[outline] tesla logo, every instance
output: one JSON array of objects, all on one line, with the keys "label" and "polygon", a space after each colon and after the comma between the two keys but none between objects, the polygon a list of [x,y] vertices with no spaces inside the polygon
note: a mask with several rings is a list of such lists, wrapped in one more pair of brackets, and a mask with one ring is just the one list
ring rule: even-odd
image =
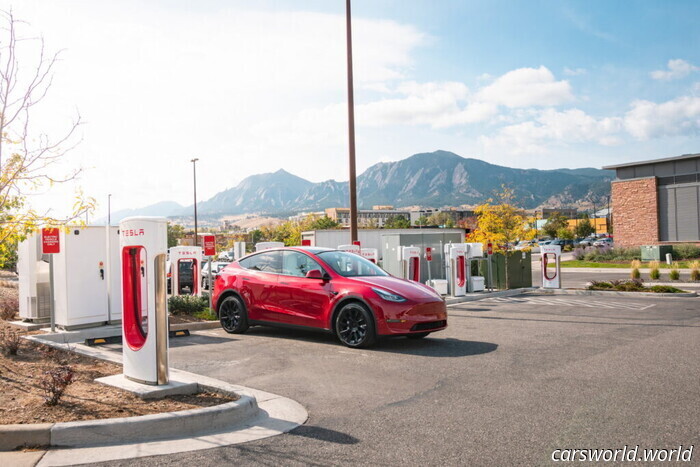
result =
[{"label": "tesla logo", "polygon": [[122,235],[126,237],[138,236],[142,236],[146,234],[145,233],[144,229],[127,229],[129,230],[124,230],[122,231]]}]

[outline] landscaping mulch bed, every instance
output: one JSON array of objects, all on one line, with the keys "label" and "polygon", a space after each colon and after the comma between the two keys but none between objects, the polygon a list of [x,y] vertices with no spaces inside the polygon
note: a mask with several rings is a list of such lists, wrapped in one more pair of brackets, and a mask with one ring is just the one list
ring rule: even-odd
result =
[{"label": "landscaping mulch bed", "polygon": [[[173,396],[158,400],[145,401],[130,393],[94,382],[95,378],[121,373],[122,369],[120,365],[52,348],[22,339],[17,355],[10,356],[0,353],[0,424],[49,423],[134,416],[177,411],[223,404],[238,398],[212,393],[203,393],[185,396]],[[44,403],[44,391],[40,384],[46,372],[61,365],[69,365],[75,372],[75,380],[67,388],[58,405],[51,407]],[[5,321],[0,320],[0,334],[19,331]],[[0,295],[18,293],[16,288],[0,287]]]}]

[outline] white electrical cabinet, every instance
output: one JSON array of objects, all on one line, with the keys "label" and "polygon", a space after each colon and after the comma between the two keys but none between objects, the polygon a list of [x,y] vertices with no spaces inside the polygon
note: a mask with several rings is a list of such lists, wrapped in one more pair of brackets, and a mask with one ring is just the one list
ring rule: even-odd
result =
[{"label": "white electrical cabinet", "polygon": [[[98,325],[121,320],[121,271],[119,265],[119,239],[117,226],[111,227],[108,232],[105,226],[73,226],[66,230],[61,230],[59,234],[60,253],[54,254],[54,282],[55,322],[58,327],[71,328]],[[26,302],[20,308],[20,315],[23,319],[44,320],[50,316],[44,309],[42,298],[44,294],[48,303],[49,289],[49,266],[47,262],[34,260],[41,257],[40,234],[31,235],[20,245],[21,257],[18,266],[19,280],[26,285],[20,289],[20,302]],[[33,295],[37,304],[36,311],[31,307]],[[50,311],[50,303],[45,309]]]},{"label": "white electrical cabinet", "polygon": [[48,263],[42,260],[40,235],[30,234],[27,239],[18,245],[18,258],[17,267],[19,287],[19,313],[21,319],[35,321],[48,321],[50,317],[50,298],[49,267]]}]

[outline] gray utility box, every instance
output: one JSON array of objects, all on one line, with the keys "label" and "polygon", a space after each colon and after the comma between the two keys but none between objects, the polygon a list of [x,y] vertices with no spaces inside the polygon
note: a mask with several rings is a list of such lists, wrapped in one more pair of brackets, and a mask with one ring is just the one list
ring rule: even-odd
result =
[{"label": "gray utility box", "polygon": [[[399,257],[399,247],[414,246],[421,248],[420,269],[420,282],[425,283],[428,279],[428,269],[430,265],[430,279],[445,279],[445,272],[444,245],[448,243],[464,243],[464,234],[459,232],[432,232],[428,233],[417,231],[418,232],[396,233],[381,234],[381,246],[382,266],[386,271],[395,276],[402,277],[402,267]],[[424,255],[426,246],[433,249],[431,263],[427,262]]]},{"label": "gray utility box", "polygon": [[649,245],[645,246],[641,246],[641,261],[665,261],[666,255],[668,253],[672,253],[672,245]]}]

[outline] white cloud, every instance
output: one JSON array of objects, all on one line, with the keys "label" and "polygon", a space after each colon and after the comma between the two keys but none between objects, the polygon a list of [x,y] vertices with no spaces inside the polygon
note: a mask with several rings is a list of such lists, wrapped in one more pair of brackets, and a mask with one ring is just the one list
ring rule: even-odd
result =
[{"label": "white cloud", "polygon": [[660,104],[644,100],[633,101],[631,110],[627,112],[624,119],[625,127],[630,134],[636,138],[642,140],[680,135],[697,135],[700,130],[700,97],[683,96]]},{"label": "white cloud", "polygon": [[528,154],[548,153],[551,146],[561,146],[578,143],[596,143],[601,145],[610,146],[620,144],[621,140],[618,135],[622,128],[622,120],[618,118],[599,118],[593,117],[578,109],[571,109],[564,111],[558,111],[552,108],[541,110],[534,119],[516,124],[503,126],[494,137],[482,137],[481,142],[488,151],[499,150],[515,155]]},{"label": "white cloud", "polygon": [[577,68],[573,69],[568,67],[565,67],[563,71],[564,74],[568,76],[576,76],[583,75],[587,73],[587,70],[583,68]]},{"label": "white cloud", "polygon": [[692,72],[700,70],[700,67],[695,66],[684,60],[680,59],[671,59],[667,63],[668,70],[657,70],[650,73],[651,77],[656,80],[671,80],[684,78]]},{"label": "white cloud", "polygon": [[479,92],[477,97],[479,101],[503,105],[510,108],[527,107],[533,106],[544,107],[560,105],[575,100],[568,81],[556,81],[554,76],[548,68],[541,66],[537,68],[522,68],[511,71],[498,78],[490,85],[484,88]]}]

